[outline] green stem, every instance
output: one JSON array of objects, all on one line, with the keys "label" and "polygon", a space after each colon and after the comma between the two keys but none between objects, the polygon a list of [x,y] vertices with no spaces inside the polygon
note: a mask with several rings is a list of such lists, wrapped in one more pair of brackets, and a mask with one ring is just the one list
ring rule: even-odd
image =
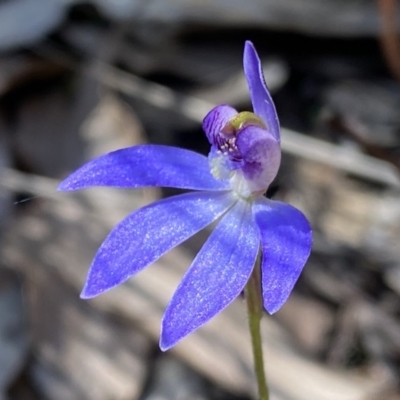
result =
[{"label": "green stem", "polygon": [[249,327],[251,338],[254,361],[255,374],[257,380],[259,396],[259,400],[269,400],[269,391],[265,376],[260,328],[260,323],[263,313],[263,307],[260,276],[260,258],[259,256],[251,276],[245,288],[245,296],[247,304]]}]

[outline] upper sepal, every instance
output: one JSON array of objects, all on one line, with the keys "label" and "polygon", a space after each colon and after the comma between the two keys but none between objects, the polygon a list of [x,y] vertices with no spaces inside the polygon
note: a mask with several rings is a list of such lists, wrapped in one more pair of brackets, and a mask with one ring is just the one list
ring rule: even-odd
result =
[{"label": "upper sepal", "polygon": [[268,129],[279,143],[280,140],[280,133],[279,120],[276,111],[275,106],[264,79],[261,62],[253,45],[250,41],[246,41],[245,46],[243,62],[244,66],[244,70],[248,84],[254,112],[263,119]]}]

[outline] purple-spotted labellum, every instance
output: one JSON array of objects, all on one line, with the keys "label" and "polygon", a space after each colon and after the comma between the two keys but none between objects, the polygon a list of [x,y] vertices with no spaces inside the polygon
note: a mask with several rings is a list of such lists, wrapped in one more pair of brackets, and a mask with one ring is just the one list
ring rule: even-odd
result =
[{"label": "purple-spotted labellum", "polygon": [[263,299],[266,310],[272,314],[284,304],[292,290],[310,253],[312,240],[311,229],[307,220],[300,211],[285,203],[266,199],[263,195],[278,172],[281,157],[279,124],[274,105],[263,78],[261,63],[251,42],[246,42],[244,53],[244,70],[248,83],[254,112],[239,112],[227,105],[216,106],[204,119],[203,128],[212,148],[208,158],[192,151],[159,145],[140,145],[108,153],[84,165],[60,184],[59,190],[70,191],[96,186],[107,186],[125,188],[138,188],[151,186],[189,189],[194,191],[158,201],[134,212],[116,226],[98,250],[91,267],[81,297],[92,298],[122,283],[159,258],[164,254],[216,220],[220,220],[181,281],[163,317],[160,346],[163,351],[169,349],[186,336],[204,324],[231,303],[243,290],[253,270],[259,249],[262,253],[261,266]]}]

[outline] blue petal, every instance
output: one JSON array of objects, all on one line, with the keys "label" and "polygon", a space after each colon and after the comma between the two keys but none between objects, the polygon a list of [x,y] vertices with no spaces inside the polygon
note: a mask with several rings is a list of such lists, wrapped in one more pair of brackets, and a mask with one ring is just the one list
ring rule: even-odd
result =
[{"label": "blue petal", "polygon": [[253,211],[256,222],[260,230],[262,251],[262,262],[261,266],[262,276],[262,283],[264,306],[270,314],[275,313],[285,302],[289,296],[310,254],[312,243],[312,233],[310,225],[306,218],[299,210],[285,203],[269,200],[262,198],[256,201],[253,206]]},{"label": "blue petal", "polygon": [[125,188],[136,188],[152,186],[163,187],[172,187],[196,190],[224,190],[228,189],[228,184],[214,179],[210,171],[207,157],[191,151],[178,148],[159,145],[141,145],[123,149],[106,154],[85,164],[61,183],[58,188],[59,190],[70,191],[96,186],[107,186]]},{"label": "blue petal", "polygon": [[261,62],[252,43],[246,40],[245,47],[243,64],[244,62],[244,70],[247,80],[254,111],[257,115],[263,119],[266,124],[268,129],[274,136],[277,141],[280,141],[280,133],[279,122],[274,103],[269,92],[263,76],[262,67]]},{"label": "blue petal", "polygon": [[164,352],[186,336],[204,324],[232,302],[240,293],[248,280],[254,266],[259,247],[259,234],[248,203],[240,200],[227,214],[216,227],[188,270],[173,297],[163,317],[160,347]]},{"label": "blue petal", "polygon": [[205,227],[223,214],[236,200],[230,192],[194,192],[165,199],[140,209],[129,216],[116,226],[103,243],[97,253],[90,269],[86,284],[80,297],[84,298],[91,298],[125,281],[132,276],[173,248]]}]

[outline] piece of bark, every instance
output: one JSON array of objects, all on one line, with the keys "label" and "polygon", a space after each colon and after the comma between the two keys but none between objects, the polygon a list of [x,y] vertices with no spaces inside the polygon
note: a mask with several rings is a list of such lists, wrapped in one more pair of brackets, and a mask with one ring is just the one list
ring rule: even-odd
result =
[{"label": "piece of bark", "polygon": [[105,400],[109,399],[128,400],[140,397],[147,374],[147,367],[152,348],[152,342],[131,323],[104,313],[79,299],[76,289],[69,287],[57,273],[42,269],[36,271],[36,277],[30,280],[30,302],[35,359],[29,369],[30,374],[39,391],[48,398],[62,400],[73,400],[78,398],[84,400]]},{"label": "piece of bark", "polygon": [[16,377],[22,368],[28,356],[28,335],[27,316],[24,307],[24,300],[22,294],[22,289],[21,280],[11,271],[2,266],[0,269],[0,399],[2,399],[5,393]]}]

